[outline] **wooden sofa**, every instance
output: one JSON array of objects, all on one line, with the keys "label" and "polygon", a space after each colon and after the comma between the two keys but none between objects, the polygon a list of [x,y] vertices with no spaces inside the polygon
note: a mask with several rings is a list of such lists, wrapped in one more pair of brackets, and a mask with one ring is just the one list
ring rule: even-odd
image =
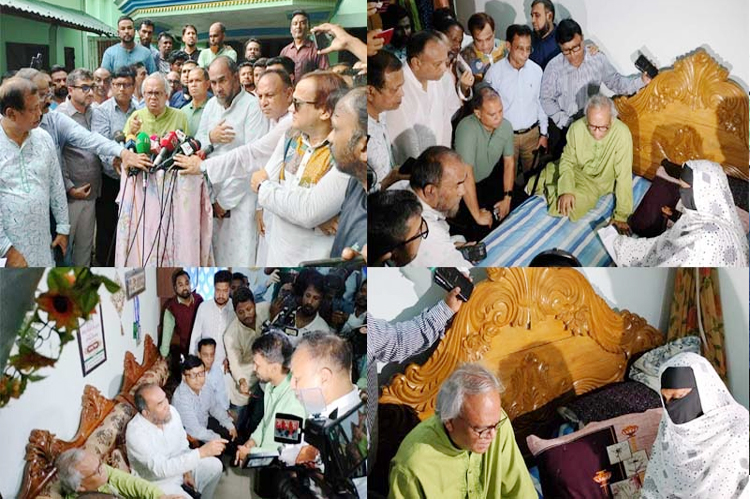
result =
[{"label": "wooden sofa", "polygon": [[71,441],[61,440],[48,430],[35,429],[31,432],[26,449],[26,464],[19,498],[31,498],[44,497],[57,498],[61,497],[57,472],[54,463],[57,457],[66,450],[79,447],[87,448],[100,456],[105,463],[124,470],[129,470],[125,445],[125,432],[127,424],[136,413],[134,402],[134,392],[143,383],[154,382],[164,387],[168,376],[168,368],[165,359],[160,356],[152,337],[147,334],[144,339],[144,360],[139,364],[131,352],[125,353],[122,387],[118,395],[112,400],[105,397],[94,387],[88,384],[84,388],[81,404],[81,417],[78,431]]}]

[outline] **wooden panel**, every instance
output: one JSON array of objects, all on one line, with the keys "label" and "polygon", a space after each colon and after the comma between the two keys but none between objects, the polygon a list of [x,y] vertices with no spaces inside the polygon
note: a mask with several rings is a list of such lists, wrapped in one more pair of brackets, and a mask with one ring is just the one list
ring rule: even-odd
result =
[{"label": "wooden panel", "polygon": [[[383,391],[379,402],[409,405],[422,420],[434,414],[437,393],[442,383],[461,363],[480,362],[497,374],[505,386],[502,396],[503,407],[513,420],[542,408],[555,399],[565,394],[581,394],[615,381],[623,379],[628,361],[633,355],[662,344],[665,337],[640,317],[627,311],[615,312],[595,292],[585,277],[575,269],[529,268],[487,268],[488,280],[478,283],[469,302],[461,308],[448,332],[424,365],[409,365],[403,374],[397,375]],[[524,431],[515,430],[519,443],[534,429],[534,425],[527,425]]]},{"label": "wooden panel", "polygon": [[100,425],[119,401],[133,404],[128,393],[138,379],[161,358],[151,336],[147,334],[144,340],[144,358],[142,363],[138,363],[131,352],[125,352],[123,385],[119,394],[112,400],[105,397],[92,385],[85,385],[81,403],[81,417],[78,431],[71,441],[61,440],[49,431],[36,429],[31,432],[25,455],[26,464],[19,498],[35,498],[41,494],[56,474],[54,462],[61,453],[69,449],[82,446],[95,429]]},{"label": "wooden panel", "polygon": [[729,72],[724,68],[703,49],[697,49],[692,53],[676,61],[673,69],[662,70],[650,84],[633,96],[616,98],[615,103],[621,119],[631,130],[634,148],[633,173],[652,179],[661,161],[665,158],[679,164],[691,159],[707,159],[721,164],[728,175],[747,180],[749,156],[748,141],[748,96],[739,84],[728,79]]}]

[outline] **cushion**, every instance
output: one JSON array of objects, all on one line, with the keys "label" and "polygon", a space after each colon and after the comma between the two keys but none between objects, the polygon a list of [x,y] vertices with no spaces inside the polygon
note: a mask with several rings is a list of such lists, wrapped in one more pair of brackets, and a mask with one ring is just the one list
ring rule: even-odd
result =
[{"label": "cushion", "polygon": [[679,186],[661,177],[655,177],[651,185],[636,209],[629,218],[628,222],[634,234],[644,237],[655,237],[663,233],[667,228],[667,218],[662,212],[662,206],[668,207],[674,211],[676,205],[680,198]]},{"label": "cushion", "polygon": [[633,381],[626,381],[606,385],[601,388],[577,397],[563,407],[558,408],[558,413],[566,420],[580,428],[591,422],[602,421],[632,413],[641,413],[649,409],[662,407],[659,394],[642,383]]},{"label": "cushion", "polygon": [[[545,440],[533,435],[527,437],[527,444],[539,468],[542,489],[546,498],[637,498],[647,462],[657,433],[663,409],[657,408],[644,412],[625,415],[604,421],[591,423],[579,431],[555,439]],[[610,476],[604,488],[594,479],[600,471]]]},{"label": "cushion", "polygon": [[118,403],[95,430],[90,435],[84,444],[84,448],[88,449],[98,456],[106,458],[114,447],[117,441],[118,435],[124,434],[127,424],[136,413],[134,408],[127,404],[123,403]]},{"label": "cushion", "polygon": [[692,352],[700,355],[700,338],[693,336],[689,336],[674,340],[664,345],[651,350],[638,359],[631,367],[629,375],[630,379],[643,383],[658,393],[660,390],[660,385],[659,372],[661,365],[672,357],[682,352]]}]

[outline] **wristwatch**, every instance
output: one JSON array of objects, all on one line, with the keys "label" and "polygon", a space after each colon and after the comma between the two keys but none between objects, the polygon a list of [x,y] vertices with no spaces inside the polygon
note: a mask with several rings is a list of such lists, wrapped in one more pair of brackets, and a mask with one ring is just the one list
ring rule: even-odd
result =
[{"label": "wristwatch", "polygon": [[504,191],[504,198],[512,197],[513,191]]}]

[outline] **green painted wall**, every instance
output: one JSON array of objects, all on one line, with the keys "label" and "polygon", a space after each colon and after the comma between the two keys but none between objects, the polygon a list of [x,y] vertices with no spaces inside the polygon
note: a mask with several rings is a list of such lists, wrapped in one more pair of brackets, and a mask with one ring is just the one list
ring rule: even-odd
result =
[{"label": "green painted wall", "polygon": [[[99,61],[92,60],[89,54],[89,38],[100,38],[95,34],[69,28],[60,27],[51,30],[51,24],[31,20],[18,16],[2,14],[0,18],[0,74],[7,71],[6,48],[6,42],[38,44],[50,46],[50,64],[64,64],[64,47],[72,47],[75,52],[75,66],[94,69]],[[57,6],[80,10],[114,28],[121,13],[112,0],[55,0],[50,2]]]}]

